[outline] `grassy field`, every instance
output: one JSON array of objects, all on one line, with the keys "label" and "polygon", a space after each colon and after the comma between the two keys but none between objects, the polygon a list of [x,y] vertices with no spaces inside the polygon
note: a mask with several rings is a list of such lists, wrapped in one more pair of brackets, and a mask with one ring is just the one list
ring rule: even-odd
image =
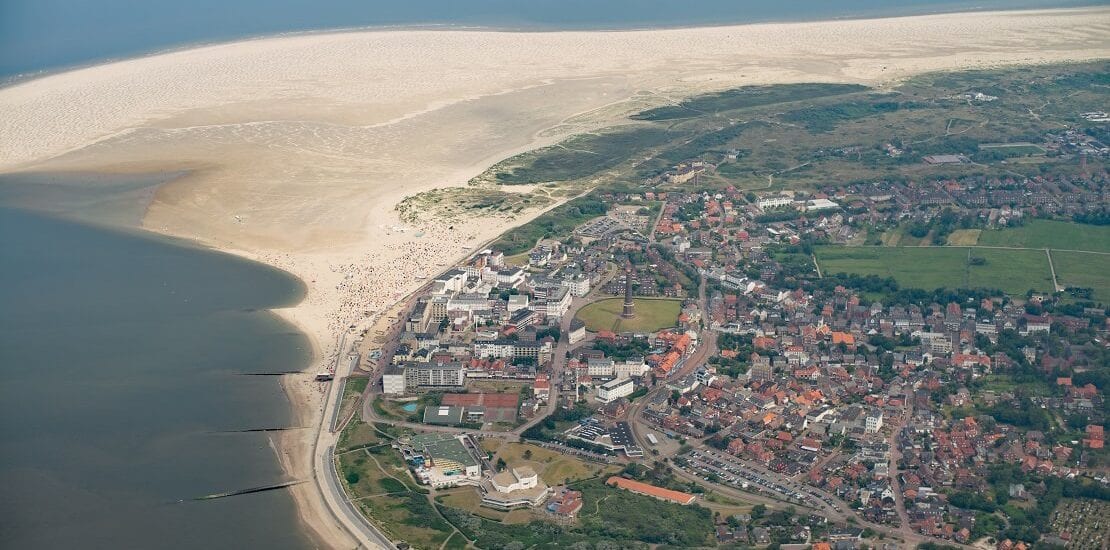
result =
[{"label": "grassy field", "polygon": [[530,222],[512,229],[503,234],[491,247],[503,251],[508,257],[528,252],[542,237],[561,237],[570,234],[575,227],[607,212],[608,204],[590,196],[584,196],[569,201],[537,217]]},{"label": "grassy field", "polygon": [[894,278],[902,287],[932,290],[938,288],[998,288],[1011,295],[1022,295],[1031,289],[1044,292],[1052,292],[1051,276],[1046,255],[1040,250],[1011,250],[971,249],[970,258],[981,258],[984,263],[969,265],[969,249],[960,247],[821,247],[815,252],[825,275],[843,272]]},{"label": "grassy field", "polygon": [[460,509],[442,506],[443,513],[481,548],[525,548],[539,550],[579,547],[595,548],[647,548],[704,547],[710,543],[713,527],[711,510],[698,505],[682,506],[606,486],[600,479],[575,484],[574,488],[583,491],[584,506],[576,523],[559,525],[541,521],[532,521],[526,524],[509,524],[487,520],[467,513]]},{"label": "grassy field", "polygon": [[952,232],[947,239],[947,244],[951,246],[969,246],[978,244],[981,231],[980,229],[960,229]]},{"label": "grassy field", "polygon": [[1031,250],[1008,250],[972,249],[972,257],[984,258],[986,265],[975,265],[971,266],[968,286],[974,288],[998,288],[1011,295],[1023,295],[1030,289],[1041,292],[1053,293],[1052,279],[1047,256],[1043,251]]},{"label": "grassy field", "polygon": [[[350,449],[339,453],[335,459],[347,493],[365,515],[370,518],[394,540],[403,540],[419,548],[439,548],[453,533],[452,527],[438,516],[427,496],[427,490],[419,487],[411,477],[399,454],[383,442],[368,424],[354,423],[343,432],[339,449]],[[354,442],[365,444],[380,443],[375,446],[362,448]]]},{"label": "grassy field", "polygon": [[[577,458],[531,444],[509,443],[492,439],[485,439],[482,443],[483,449],[495,453],[495,458],[502,458],[510,467],[522,465],[531,466],[547,484],[553,486],[563,484],[569,481],[583,479],[596,475],[605,470],[614,470],[583,461]],[[530,452],[530,458],[525,459],[524,455],[526,451]]]},{"label": "grassy field", "polygon": [[1021,227],[996,230],[985,230],[981,233],[978,244],[986,246],[999,246],[1077,250],[1104,252],[1110,252],[1110,226],[1098,226],[1051,220],[1031,220]]},{"label": "grassy field", "polygon": [[[409,399],[403,400],[396,400],[387,398],[381,395],[377,395],[372,403],[375,413],[383,419],[404,420],[412,422],[418,422],[422,421],[424,409],[429,406],[439,406],[442,397],[442,393],[431,392],[420,395],[415,401]],[[410,412],[403,407],[415,403],[415,409]]]},{"label": "grassy field", "polygon": [[359,404],[359,400],[362,394],[365,390],[369,381],[369,377],[347,377],[342,382],[343,384],[342,401],[340,409],[340,418],[345,418],[352,413],[354,408]]},{"label": "grassy field", "polygon": [[631,319],[622,319],[620,315],[623,309],[623,297],[601,300],[583,307],[577,314],[577,318],[584,322],[588,331],[611,330],[617,332],[653,332],[666,328],[675,326],[681,307],[681,302],[677,300],[634,298],[636,316]]},{"label": "grassy field", "polygon": [[1110,302],[1110,256],[1076,252],[1065,252],[1053,250],[1052,256],[1059,283],[1064,286],[1081,287],[1094,289],[1094,299],[1104,302]]},{"label": "grassy field", "polygon": [[384,442],[380,434],[376,432],[371,424],[362,422],[352,422],[344,428],[336,447],[338,452],[380,444]]},{"label": "grassy field", "polygon": [[1019,156],[1042,155],[1047,151],[1042,146],[1027,142],[1020,142],[1016,143],[985,143],[979,144],[980,151],[985,151],[999,153],[1008,156]]},{"label": "grassy field", "polygon": [[364,376],[362,377],[347,377],[344,389],[344,395],[361,395],[365,390],[369,382],[369,378]]},{"label": "grassy field", "polygon": [[905,287],[918,288],[930,290],[942,287],[964,287],[967,259],[967,249],[932,247],[871,247],[851,248],[821,247],[815,252],[824,274],[846,273],[873,274],[883,277],[892,277]]},{"label": "grassy field", "polygon": [[481,506],[481,496],[476,488],[470,487],[461,487],[456,489],[441,491],[437,494],[436,500],[442,504],[468,512],[486,519],[510,525],[527,523],[536,516],[531,509],[520,509],[507,512],[495,510]]}]

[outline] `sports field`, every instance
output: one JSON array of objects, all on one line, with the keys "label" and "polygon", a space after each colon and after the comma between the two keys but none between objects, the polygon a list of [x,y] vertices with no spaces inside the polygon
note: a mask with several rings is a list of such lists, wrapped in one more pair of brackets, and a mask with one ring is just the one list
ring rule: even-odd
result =
[{"label": "sports field", "polygon": [[623,298],[612,298],[598,301],[583,307],[576,316],[586,324],[587,330],[594,332],[605,330],[617,332],[652,332],[675,326],[681,307],[680,300],[635,298],[635,317],[631,319],[620,318],[623,308]]},{"label": "sports field", "polygon": [[823,273],[827,275],[839,273],[873,274],[882,277],[893,277],[902,287],[932,290],[938,288],[998,288],[1009,294],[1022,295],[1031,289],[1043,292],[1052,292],[1051,274],[1047,257],[1042,250],[1003,250],[972,248],[955,247],[822,247],[815,251]]}]

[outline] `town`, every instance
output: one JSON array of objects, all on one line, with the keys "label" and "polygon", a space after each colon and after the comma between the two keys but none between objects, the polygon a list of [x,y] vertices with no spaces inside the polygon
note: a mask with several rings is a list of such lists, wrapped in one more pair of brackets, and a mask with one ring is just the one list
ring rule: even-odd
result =
[{"label": "town", "polygon": [[[1068,130],[1044,135],[1039,143],[981,144],[980,155],[925,155],[914,163],[952,167],[954,174],[774,191],[719,184],[718,175],[743,154],[735,150],[698,155],[643,178],[635,188],[599,188],[565,203],[532,223],[560,227],[523,246],[508,237],[485,246],[426,283],[367,335],[361,378],[350,378],[343,416],[352,418],[336,456],[350,496],[394,539],[413,546],[508,548],[625,540],[647,545],[808,548],[978,547],[1005,550],[1052,547],[1097,548],[1107,543],[1110,491],[1105,437],[1110,289],[1103,271],[1110,256],[1106,146],[1090,134]],[[957,167],[986,160],[1011,161],[1019,155],[1053,155],[1070,168],[1034,176],[958,175]],[[409,493],[407,520],[364,496]],[[905,148],[888,142],[868,153],[899,158]],[[620,516],[601,501],[621,502],[635,512]],[[965,101],[995,101],[979,93]],[[830,155],[863,154],[846,148]]]}]

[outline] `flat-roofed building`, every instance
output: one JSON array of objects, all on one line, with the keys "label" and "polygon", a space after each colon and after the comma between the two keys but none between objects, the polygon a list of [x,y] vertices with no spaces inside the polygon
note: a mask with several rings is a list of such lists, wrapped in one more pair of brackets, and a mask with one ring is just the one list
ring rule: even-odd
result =
[{"label": "flat-roofed building", "polygon": [[568,335],[567,335],[569,344],[573,345],[585,339],[586,335],[586,328],[584,323],[576,318],[571,321]]},{"label": "flat-roofed building", "polygon": [[529,357],[536,359],[537,364],[549,360],[552,350],[551,342],[529,342],[498,339],[499,340],[476,340],[473,345],[473,355],[478,358],[487,359]]},{"label": "flat-roofed building", "polygon": [[634,390],[634,382],[630,377],[623,379],[615,379],[603,384],[598,388],[597,399],[603,403],[608,403],[616,400],[622,397],[626,397],[632,394]]},{"label": "flat-roofed building", "polygon": [[463,485],[477,486],[481,481],[481,464],[477,456],[478,446],[472,439],[465,435],[435,433],[416,434],[405,440],[400,440],[400,449],[406,461],[413,465],[413,471],[418,481],[438,489]]},{"label": "flat-roofed building", "polygon": [[429,406],[425,408],[423,420],[424,424],[455,426],[462,424],[464,420],[465,408],[456,406]]},{"label": "flat-roofed building", "polygon": [[542,505],[552,493],[551,489],[542,481],[531,467],[525,466],[519,466],[497,474],[483,481],[481,485],[482,498],[481,505],[500,510],[535,507]]},{"label": "flat-roofed building", "polygon": [[457,362],[447,363],[429,363],[409,363],[404,366],[404,390],[410,391],[420,388],[460,388],[465,386],[465,370],[462,364]]},{"label": "flat-roofed building", "polygon": [[404,369],[394,366],[389,366],[383,373],[382,379],[383,389],[383,393],[390,395],[401,395],[405,393],[406,389]]}]

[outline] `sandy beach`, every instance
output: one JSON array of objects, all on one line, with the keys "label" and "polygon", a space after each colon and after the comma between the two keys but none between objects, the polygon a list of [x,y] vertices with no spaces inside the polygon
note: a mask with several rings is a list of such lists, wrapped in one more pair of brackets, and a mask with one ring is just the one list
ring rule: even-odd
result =
[{"label": "sandy beach", "polygon": [[[407,196],[437,188],[461,186],[500,159],[580,133],[618,123],[633,112],[700,93],[742,85],[799,82],[849,82],[881,87],[922,72],[1107,58],[1110,54],[1110,8],[1066,10],[959,14],[867,20],[617,32],[384,31],[302,35],[215,45],[76,70],[21,83],[0,90],[0,171],[187,172],[157,190],[141,222],[145,229],[192,240],[287,270],[303,280],[309,289],[302,304],[276,312],[308,334],[320,362],[333,353],[339,332],[369,327],[377,315],[420,285],[416,277],[433,275],[477,245],[538,214],[537,208],[515,217],[405,222],[394,207]],[[293,490],[303,518],[323,547],[354,547],[352,539],[335,523],[312,483]],[[302,426],[319,423],[321,390],[306,374],[288,385]],[[310,433],[283,439],[282,459],[291,478],[311,478]]]}]

